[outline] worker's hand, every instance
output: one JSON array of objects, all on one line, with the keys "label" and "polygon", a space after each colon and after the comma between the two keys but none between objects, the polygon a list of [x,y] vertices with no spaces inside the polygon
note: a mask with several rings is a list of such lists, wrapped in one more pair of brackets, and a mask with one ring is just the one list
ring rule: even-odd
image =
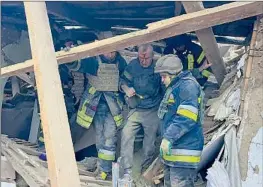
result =
[{"label": "worker's hand", "polygon": [[199,71],[201,72],[206,69],[210,67],[210,66],[213,64],[209,63],[208,62],[206,59],[200,68],[199,66]]},{"label": "worker's hand", "polygon": [[125,94],[129,97],[131,97],[135,95],[136,93],[134,88],[132,87],[128,87],[128,88],[124,90]]},{"label": "worker's hand", "polygon": [[167,155],[171,155],[171,149],[172,147],[171,142],[164,138],[164,140],[163,138],[160,146],[160,153],[162,157],[164,154]]}]

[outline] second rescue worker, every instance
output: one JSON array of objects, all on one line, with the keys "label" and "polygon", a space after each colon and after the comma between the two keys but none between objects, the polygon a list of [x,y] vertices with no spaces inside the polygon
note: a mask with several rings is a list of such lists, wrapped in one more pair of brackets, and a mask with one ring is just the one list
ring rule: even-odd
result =
[{"label": "second rescue worker", "polygon": [[191,39],[185,34],[177,36],[166,39],[167,46],[164,50],[164,54],[175,54],[181,59],[183,66],[183,70],[187,70],[191,71],[191,72],[201,86],[204,86],[208,79],[208,78],[212,73],[211,64],[209,64],[202,49],[202,47],[195,43],[191,41]]},{"label": "second rescue worker", "polygon": [[[111,172],[112,168],[112,162],[115,158],[117,139],[117,129],[123,122],[122,109],[124,100],[118,90],[119,86],[119,76],[124,70],[127,64],[123,57],[117,52],[113,52],[85,59],[84,59],[72,64],[66,65],[73,71],[78,71],[87,74],[88,83],[86,89],[83,94],[77,114],[76,121],[77,125],[74,125],[75,130],[71,129],[71,131],[79,132],[79,135],[83,135],[89,128],[92,123],[95,127],[96,135],[96,147],[98,151],[99,165],[99,173],[98,178],[105,180]],[[73,138],[74,132],[72,136],[73,141],[79,137]]]}]

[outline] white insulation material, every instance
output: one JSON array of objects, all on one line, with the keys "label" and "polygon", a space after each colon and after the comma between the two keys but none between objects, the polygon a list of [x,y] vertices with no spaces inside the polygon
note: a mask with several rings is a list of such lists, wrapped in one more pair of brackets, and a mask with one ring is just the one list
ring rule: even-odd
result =
[{"label": "white insulation material", "polygon": [[263,127],[261,127],[258,131],[256,135],[252,140],[250,146],[248,154],[248,166],[247,177],[245,181],[242,181],[242,187],[262,187],[263,185],[263,142]]},{"label": "white insulation material", "polygon": [[216,160],[211,168],[209,168],[207,174],[208,174],[206,178],[207,180],[207,186],[205,187],[231,187],[229,177],[227,172],[223,164],[220,162]]}]

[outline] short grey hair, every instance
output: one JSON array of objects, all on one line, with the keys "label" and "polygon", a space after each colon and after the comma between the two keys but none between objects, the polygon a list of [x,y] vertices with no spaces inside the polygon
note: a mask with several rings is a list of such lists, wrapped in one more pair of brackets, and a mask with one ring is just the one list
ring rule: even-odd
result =
[{"label": "short grey hair", "polygon": [[143,45],[138,46],[138,53],[143,52],[144,53],[148,50],[150,50],[152,54],[152,57],[154,53],[153,52],[153,48],[151,44],[141,44]]}]

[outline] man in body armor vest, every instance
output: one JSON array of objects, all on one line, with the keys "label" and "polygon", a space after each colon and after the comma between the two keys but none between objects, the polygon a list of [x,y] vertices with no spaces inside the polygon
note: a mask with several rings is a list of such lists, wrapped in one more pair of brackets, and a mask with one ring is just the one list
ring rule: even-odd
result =
[{"label": "man in body armor vest", "polygon": [[155,73],[160,73],[163,84],[167,87],[166,92],[158,111],[158,115],[162,122],[162,131],[163,137],[160,149],[160,153],[161,159],[165,165],[164,175],[165,185],[167,187],[194,187],[194,182],[193,180],[196,174],[196,169],[199,163],[204,143],[204,139],[202,129],[203,117],[204,113],[203,108],[203,92],[196,80],[189,71],[182,71],[183,67],[181,61],[177,56],[171,54],[162,57],[156,62]]},{"label": "man in body armor vest", "polygon": [[138,58],[134,59],[129,63],[124,72],[122,81],[121,86],[126,95],[126,100],[128,104],[130,110],[127,119],[127,121],[122,131],[121,150],[121,155],[124,159],[124,164],[125,174],[131,178],[131,173],[133,158],[133,153],[135,136],[142,127],[144,131],[143,147],[142,150],[143,150],[142,171],[148,167],[151,163],[153,159],[155,151],[155,143],[156,135],[159,125],[159,120],[157,115],[157,111],[163,95],[161,87],[161,80],[159,75],[154,73],[155,62],[153,62],[153,49],[151,45],[146,44],[140,46],[138,52]]},{"label": "man in body armor vest", "polygon": [[[124,100],[121,93],[118,92],[119,84],[119,76],[124,70],[127,64],[123,57],[117,52],[111,52],[109,53],[84,59],[67,65],[70,70],[86,73],[88,81],[86,88],[81,99],[79,109],[75,118],[71,118],[76,121],[74,129],[70,130],[81,133],[77,135],[72,132],[73,144],[76,139],[81,137],[89,128],[92,123],[95,127],[96,133],[96,146],[98,151],[99,165],[99,178],[105,180],[111,172],[112,167],[112,163],[115,159],[115,155],[117,139],[117,128],[123,123],[122,109]],[[76,131],[76,125],[78,129]]]},{"label": "man in body armor vest", "polygon": [[191,39],[185,34],[182,35],[173,37],[166,39],[166,42],[167,46],[164,50],[164,54],[176,54],[181,60],[183,64],[183,70],[189,70],[197,80],[200,85],[204,86],[212,72],[211,65],[213,64],[209,64],[202,49],[202,47],[195,43],[191,41]]}]

